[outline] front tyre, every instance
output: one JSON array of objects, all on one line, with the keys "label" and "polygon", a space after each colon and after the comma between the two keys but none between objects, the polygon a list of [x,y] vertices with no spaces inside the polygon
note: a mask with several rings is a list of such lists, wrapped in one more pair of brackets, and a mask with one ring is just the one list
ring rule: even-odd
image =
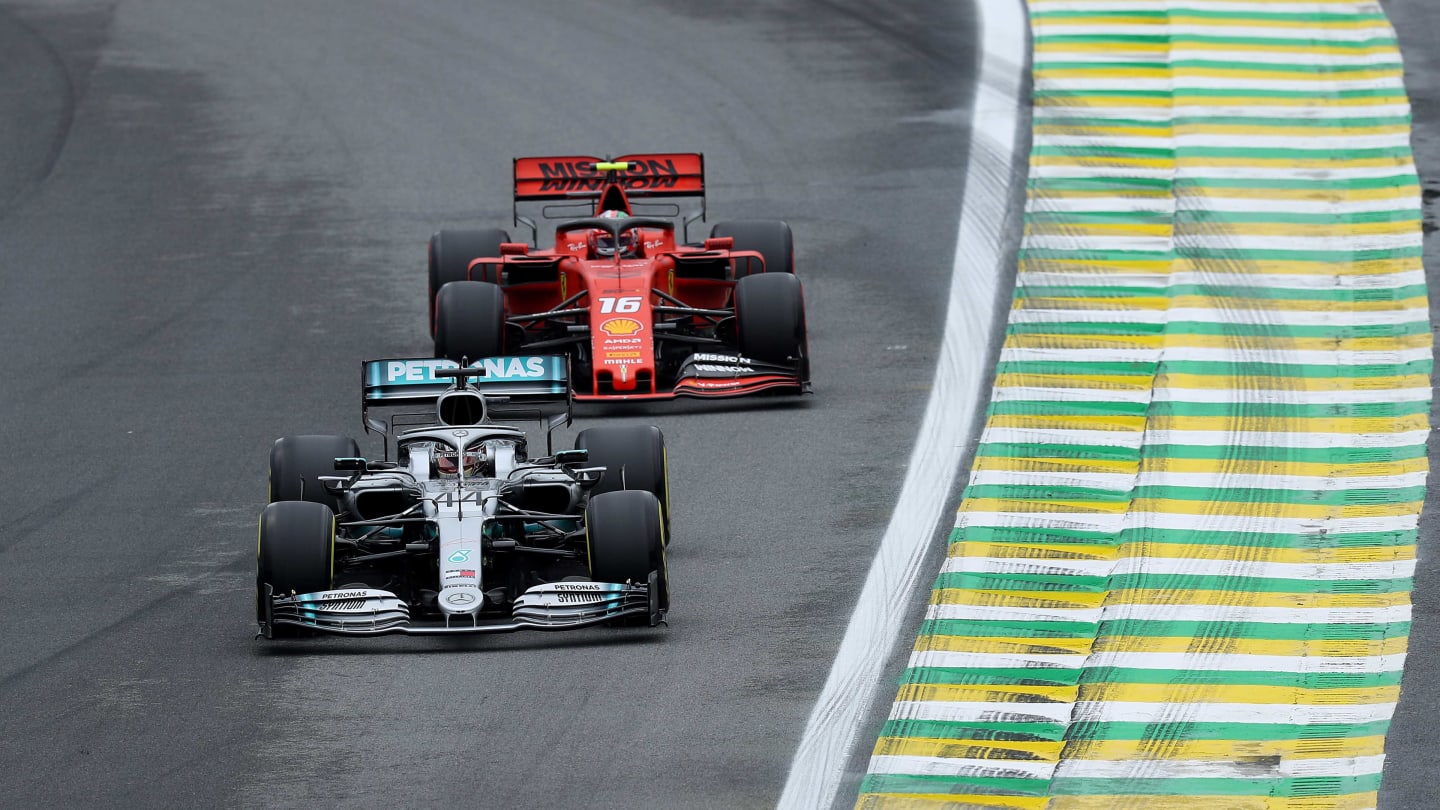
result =
[{"label": "front tyre", "polygon": [[644,584],[655,573],[659,610],[666,611],[669,607],[668,575],[665,554],[665,540],[660,501],[651,493],[638,490],[624,490],[599,494],[591,498],[585,510],[585,527],[591,578],[598,582]]},{"label": "front tyre", "polygon": [[797,277],[789,274],[766,273],[742,278],[737,282],[734,290],[738,347],[742,355],[767,362],[780,363],[801,362],[804,375],[808,379],[806,327],[802,287]]},{"label": "front tyre", "polygon": [[499,285],[487,282],[461,281],[447,284],[436,298],[435,356],[460,362],[465,359],[472,361],[504,354],[504,293]]},{"label": "front tyre", "polygon": [[[257,621],[266,621],[266,585],[276,597],[330,590],[332,584],[335,537],[335,514],[327,506],[307,501],[278,501],[267,506],[260,517],[258,534],[256,596]],[[271,628],[274,635],[288,634],[294,627]]]}]

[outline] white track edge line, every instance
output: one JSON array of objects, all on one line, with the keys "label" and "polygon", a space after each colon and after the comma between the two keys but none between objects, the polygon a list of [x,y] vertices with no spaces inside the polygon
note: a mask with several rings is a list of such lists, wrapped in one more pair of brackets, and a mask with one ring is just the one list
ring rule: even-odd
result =
[{"label": "white track edge line", "polygon": [[1021,91],[1028,53],[1027,20],[1023,0],[991,0],[978,4],[982,58],[976,92],[962,204],[943,340],[930,396],[895,509],[870,568],[831,669],[802,735],[776,810],[826,810],[834,804],[860,726],[873,703],[882,672],[897,643],[899,632],[913,600],[921,565],[935,533],[978,414],[970,406],[988,372],[988,356],[976,348],[988,345],[998,280],[1004,276],[1009,255],[1002,253],[1012,183]]}]

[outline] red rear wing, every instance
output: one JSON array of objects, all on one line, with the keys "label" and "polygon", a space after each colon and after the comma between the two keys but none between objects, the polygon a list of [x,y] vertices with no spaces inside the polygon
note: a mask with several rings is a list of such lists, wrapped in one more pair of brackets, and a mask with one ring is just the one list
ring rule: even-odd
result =
[{"label": "red rear wing", "polygon": [[607,181],[612,179],[628,194],[635,196],[704,196],[703,156],[698,153],[654,153],[627,155],[611,159],[583,156],[531,157],[514,159],[514,200],[540,200],[598,196]]}]

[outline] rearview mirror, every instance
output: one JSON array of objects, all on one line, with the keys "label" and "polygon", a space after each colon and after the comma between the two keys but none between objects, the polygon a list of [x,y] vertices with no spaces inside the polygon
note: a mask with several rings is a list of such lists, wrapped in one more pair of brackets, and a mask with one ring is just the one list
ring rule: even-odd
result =
[{"label": "rearview mirror", "polygon": [[588,449],[572,449],[557,451],[554,457],[557,463],[564,464],[572,464],[587,461],[589,457]]},{"label": "rearview mirror", "polygon": [[354,471],[365,472],[367,469],[367,459],[358,457],[343,457],[334,459],[334,469],[344,471]]}]

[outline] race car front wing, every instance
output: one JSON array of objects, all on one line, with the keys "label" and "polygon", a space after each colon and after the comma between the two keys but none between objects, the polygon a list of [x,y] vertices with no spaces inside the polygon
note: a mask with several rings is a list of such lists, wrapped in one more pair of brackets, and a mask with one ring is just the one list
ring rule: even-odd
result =
[{"label": "race car front wing", "polygon": [[524,630],[566,630],[612,622],[626,617],[647,618],[651,627],[663,622],[665,610],[660,601],[657,573],[652,573],[645,585],[589,582],[559,582],[533,586],[514,601],[508,621],[474,613],[453,615],[432,622],[412,623],[409,605],[393,593],[378,589],[358,588],[324,591],[294,595],[275,595],[267,584],[263,598],[264,618],[260,621],[257,637],[272,638],[277,627],[295,627],[323,633],[357,636],[375,636],[391,634],[430,635],[500,633]]},{"label": "race car front wing", "polygon": [[786,362],[766,362],[753,359],[733,352],[715,350],[693,354],[680,364],[672,388],[651,393],[617,391],[574,395],[575,401],[618,400],[660,400],[680,397],[719,398],[739,397],[767,391],[782,391],[802,394],[812,392],[808,371],[808,360],[801,358]]}]

